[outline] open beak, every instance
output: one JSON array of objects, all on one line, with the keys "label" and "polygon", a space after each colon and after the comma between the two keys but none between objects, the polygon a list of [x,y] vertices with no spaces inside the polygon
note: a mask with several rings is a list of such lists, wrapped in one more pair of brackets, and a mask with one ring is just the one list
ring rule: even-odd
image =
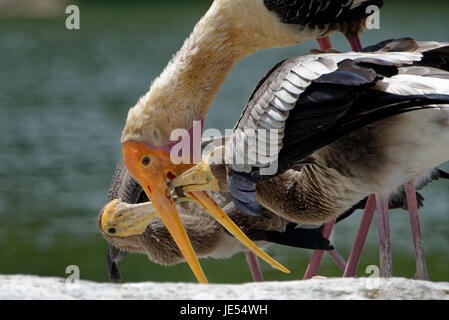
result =
[{"label": "open beak", "polygon": [[181,174],[167,184],[170,188],[177,187],[181,187],[182,191],[193,198],[208,212],[227,230],[237,239],[249,249],[263,260],[283,272],[287,273],[291,272],[268,255],[253,243],[229,217],[223,211],[205,191],[220,190],[216,179],[210,169],[207,159]]},{"label": "open beak", "polygon": [[[167,185],[167,180],[173,179],[177,176],[190,169],[193,165],[175,165],[171,162],[169,153],[162,150],[153,150],[149,148],[143,143],[131,141],[128,141],[123,144],[123,154],[125,163],[130,173],[139,183],[146,193],[154,207],[180,249],[190,267],[200,283],[207,283],[207,280],[197,258],[178,213],[169,189],[173,184]],[[186,193],[197,201],[203,207],[221,224],[235,237],[257,255],[274,267],[289,274],[289,270],[270,257],[260,249],[245,235],[207,194],[206,192]],[[217,188],[215,178],[212,180],[206,180],[206,185]],[[200,166],[198,179],[202,179],[204,170]],[[197,178],[191,177],[189,179],[195,182]],[[213,176],[209,169],[209,178]]]},{"label": "open beak", "polygon": [[160,181],[158,185],[154,186],[150,189],[146,190],[148,196],[151,200],[155,209],[171,234],[185,258],[190,267],[200,283],[207,283],[206,277],[200,265],[197,257],[180,218],[172,197],[166,185],[165,181]]},{"label": "open beak", "polygon": [[204,192],[190,192],[186,193],[193,198],[208,212],[230,233],[250,250],[258,256],[263,260],[275,268],[285,273],[290,273],[290,271],[278,262],[272,258],[262,250],[253,243],[243,232],[227,215],[215,202],[207,193],[203,191]]},{"label": "open beak", "polygon": [[151,201],[155,209],[162,220],[178,246],[186,261],[200,283],[208,283],[207,279],[203,271],[177,211],[175,204],[167,186],[166,180],[174,177],[188,168],[184,165],[175,166],[171,162],[169,153],[162,150],[152,150],[142,143],[132,141],[128,141],[123,144],[123,151],[124,161],[130,173],[139,183]]},{"label": "open beak", "polygon": [[191,168],[179,175],[168,183],[168,187],[171,188],[182,187],[183,192],[209,191],[219,191],[220,189],[217,181],[211,171],[207,160],[205,160]]}]

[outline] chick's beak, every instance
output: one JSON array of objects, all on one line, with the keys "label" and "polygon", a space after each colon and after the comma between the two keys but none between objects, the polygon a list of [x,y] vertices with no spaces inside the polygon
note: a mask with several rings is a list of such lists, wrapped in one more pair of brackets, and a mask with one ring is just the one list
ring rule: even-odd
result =
[{"label": "chick's beak", "polygon": [[170,154],[162,150],[155,150],[151,149],[143,143],[131,141],[128,141],[123,144],[123,153],[124,161],[130,173],[142,187],[149,198],[155,209],[169,231],[193,272],[200,283],[207,283],[207,279],[201,267],[178,213],[174,202],[167,186],[166,180],[174,177],[190,167],[187,165],[173,165],[170,159]]},{"label": "chick's beak", "polygon": [[150,223],[157,219],[157,215],[156,211],[151,203],[129,204],[117,199],[111,201],[104,207],[101,219],[101,228],[103,232],[110,236],[119,237],[127,237],[142,234]]},{"label": "chick's beak", "polygon": [[[126,203],[118,199],[116,199],[109,202],[102,211],[100,225],[103,232],[112,237],[128,237],[142,234],[152,222],[158,219],[158,215],[152,203],[148,202],[133,204]],[[179,197],[174,200],[176,204],[194,201],[191,197]]]},{"label": "chick's beak", "polygon": [[220,189],[217,181],[211,171],[207,160],[203,160],[202,162],[198,164],[179,175],[168,183],[169,188],[181,187],[184,192],[207,191],[219,191]]}]

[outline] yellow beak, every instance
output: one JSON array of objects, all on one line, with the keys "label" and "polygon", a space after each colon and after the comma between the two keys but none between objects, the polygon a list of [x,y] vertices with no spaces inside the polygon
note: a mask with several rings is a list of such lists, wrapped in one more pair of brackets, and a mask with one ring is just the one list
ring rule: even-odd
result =
[{"label": "yellow beak", "polygon": [[208,212],[227,230],[236,238],[250,250],[258,256],[263,260],[275,268],[285,273],[290,273],[290,271],[278,262],[272,258],[262,250],[254,244],[228,216],[222,210],[209,195],[205,192],[194,192],[190,193],[187,193],[187,195],[191,196]]},{"label": "yellow beak", "polygon": [[[169,153],[161,150],[153,150],[144,144],[139,142],[128,141],[123,144],[123,154],[125,163],[130,173],[139,183],[146,193],[158,214],[171,234],[185,258],[190,267],[200,283],[208,283],[183,225],[181,221],[166,181],[173,178],[192,167],[192,165],[175,165],[171,162]],[[233,235],[252,251],[257,255],[274,267],[289,274],[289,270],[270,257],[253,243],[246,236],[205,192],[199,193],[187,193],[201,205],[221,224]]]},{"label": "yellow beak", "polygon": [[[101,219],[101,229],[108,235],[114,237],[127,237],[141,234],[146,230],[147,226],[160,217],[151,202],[148,202],[136,204],[129,204],[117,199],[111,201],[104,207]],[[174,199],[176,204],[180,203],[193,201],[193,199],[188,197]]]},{"label": "yellow beak", "polygon": [[155,209],[162,220],[178,246],[186,261],[200,283],[208,283],[207,279],[203,271],[177,211],[175,204],[166,184],[166,180],[171,177],[176,175],[176,170],[185,169],[180,166],[177,168],[171,163],[170,156],[167,152],[160,150],[152,150],[142,143],[130,141],[123,143],[123,153],[124,161],[130,173],[139,183],[151,201]]}]

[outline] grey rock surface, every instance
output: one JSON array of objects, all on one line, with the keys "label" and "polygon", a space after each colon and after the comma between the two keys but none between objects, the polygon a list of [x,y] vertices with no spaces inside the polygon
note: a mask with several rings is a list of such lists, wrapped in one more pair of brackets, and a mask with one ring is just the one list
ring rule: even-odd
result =
[{"label": "grey rock surface", "polygon": [[253,300],[294,300],[317,299],[321,300],[340,299],[442,299],[449,300],[449,283],[438,283],[399,278],[384,279],[374,278],[341,278],[315,279],[303,281],[274,282],[234,284],[213,284],[205,285],[190,283],[163,283],[149,282],[120,284],[102,283],[81,280],[78,284],[66,284],[66,280],[62,278],[52,278],[22,275],[0,275],[0,299],[95,299],[145,299],[156,300],[160,299],[171,300],[185,299],[190,300],[201,300],[205,299],[220,300]]}]

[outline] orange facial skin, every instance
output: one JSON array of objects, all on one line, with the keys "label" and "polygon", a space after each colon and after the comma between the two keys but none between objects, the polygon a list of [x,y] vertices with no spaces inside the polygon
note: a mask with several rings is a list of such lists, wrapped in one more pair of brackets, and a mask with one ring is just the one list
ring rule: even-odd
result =
[{"label": "orange facial skin", "polygon": [[[142,187],[148,196],[157,212],[172,236],[193,272],[200,283],[207,283],[207,280],[201,267],[181,220],[167,184],[167,181],[172,179],[193,167],[193,164],[173,164],[170,158],[170,154],[164,150],[154,150],[144,143],[132,141],[123,142],[123,151],[124,161],[130,173]],[[200,204],[207,211],[225,228],[236,238],[250,250],[274,267],[289,274],[289,270],[280,264],[255,245],[229,217],[221,209],[206,192],[187,192],[187,194]]]},{"label": "orange facial skin", "polygon": [[176,207],[166,183],[167,179],[170,179],[193,166],[191,165],[176,165],[172,164],[169,152],[162,150],[154,150],[150,148],[144,143],[131,141],[128,141],[123,144],[123,153],[124,161],[130,173],[142,187],[153,204],[159,215],[174,239],[190,267],[200,283],[207,283],[207,279],[200,265],[184,227],[181,221]]}]

